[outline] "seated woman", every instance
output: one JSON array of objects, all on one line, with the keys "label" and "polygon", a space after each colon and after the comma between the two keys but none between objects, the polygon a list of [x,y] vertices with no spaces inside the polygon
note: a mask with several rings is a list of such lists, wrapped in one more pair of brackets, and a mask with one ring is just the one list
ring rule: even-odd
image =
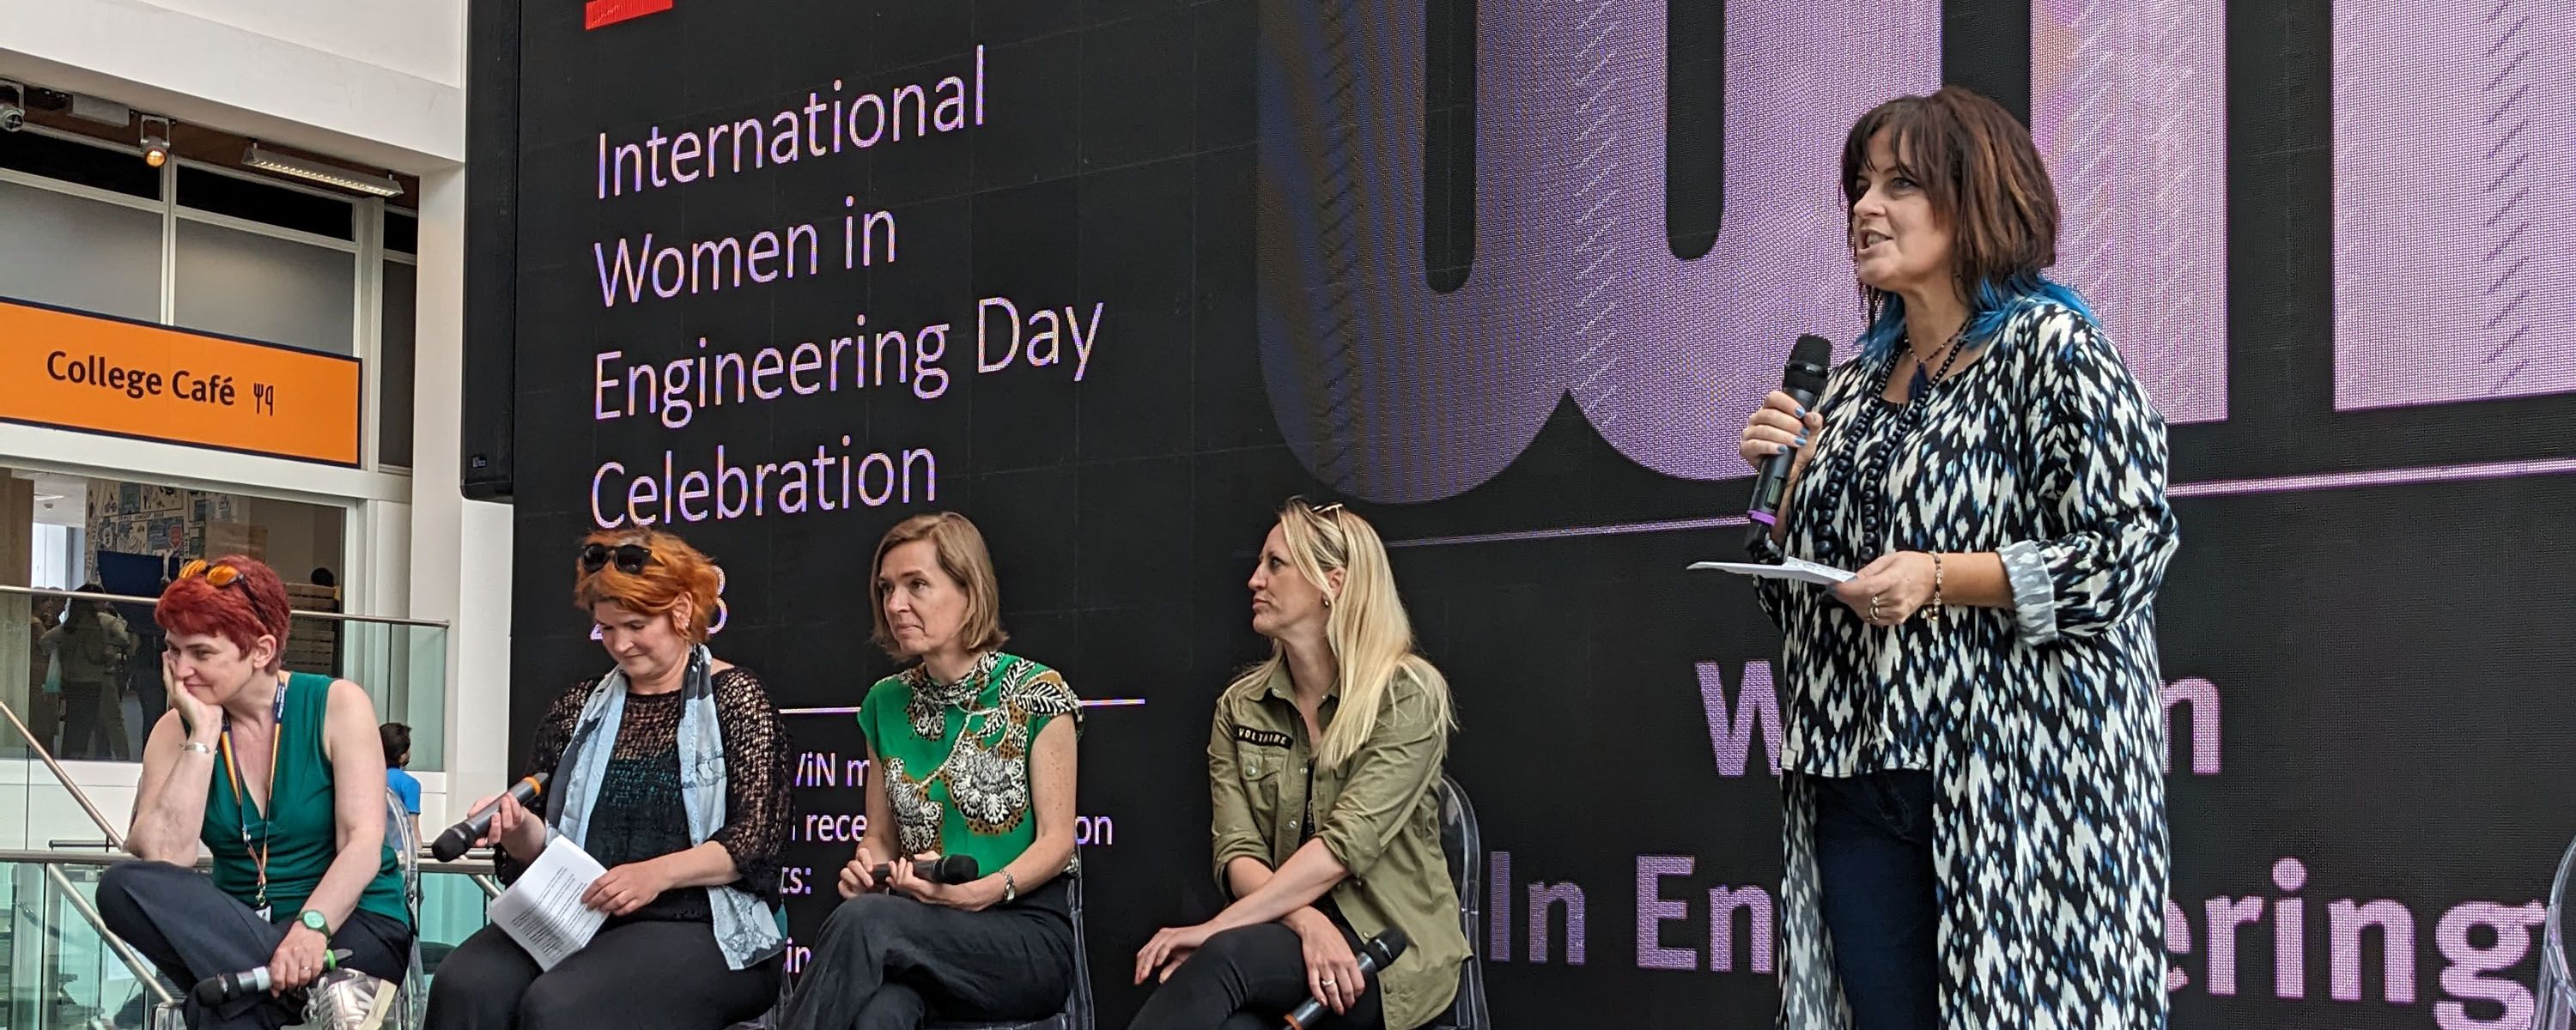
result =
[{"label": "seated woman", "polygon": [[[1236,900],[1207,923],[1160,931],[1138,954],[1134,980],[1163,979],[1129,1030],[1248,1030],[1279,1027],[1282,1016],[1311,997],[1327,1003],[1334,1028],[1412,1030],[1437,1017],[1451,1003],[1468,949],[1440,841],[1436,790],[1453,720],[1447,681],[1415,648],[1412,630],[1396,590],[1383,544],[1368,522],[1338,504],[1316,507],[1292,498],[1271,529],[1250,580],[1252,627],[1272,641],[1272,655],[1233,681],[1218,699],[1209,746],[1215,876]],[[1403,931],[1411,945],[1389,969],[1362,974],[1354,955],[1357,944],[1392,928]]]},{"label": "seated woman", "polygon": [[[828,917],[782,1025],[790,1030],[913,1030],[931,1011],[948,1020],[1039,1019],[1059,1011],[1073,988],[1074,947],[1066,876],[1074,851],[1077,700],[1057,672],[1002,651],[997,578],[983,539],[971,522],[952,512],[907,518],[882,538],[874,561],[875,642],[915,665],[872,686],[858,716],[869,750],[866,834],[838,881],[844,902]],[[930,883],[919,868],[945,854],[975,858],[981,877],[957,884]]]},{"label": "seated woman", "polygon": [[433,1030],[588,1028],[714,1030],[758,1015],[774,1002],[782,969],[778,862],[790,823],[789,758],[774,706],[756,674],[714,657],[705,642],[721,576],[706,557],[670,533],[629,531],[596,534],[586,540],[578,561],[574,598],[596,623],[614,669],[576,685],[554,704],[537,729],[526,774],[549,772],[542,821],[504,796],[490,826],[501,878],[511,882],[558,837],[581,848],[608,869],[580,900],[608,917],[587,945],[546,971],[498,925],[477,931],[444,960],[435,979],[424,1024]]},{"label": "seated woman", "polygon": [[[291,617],[284,586],[269,566],[243,556],[189,563],[163,594],[154,616],[168,636],[162,663],[170,704],[148,736],[126,848],[141,860],[108,868],[97,887],[97,906],[107,925],[184,989],[205,978],[266,967],[272,988],[208,1008],[189,997],[184,1016],[190,1028],[272,1028],[308,1020],[307,1001],[322,1026],[374,1029],[389,1013],[415,937],[395,853],[385,845],[388,808],[371,699],[358,684],[280,668]],[[193,871],[201,844],[212,857],[211,877]],[[342,948],[349,958],[325,961]]]}]

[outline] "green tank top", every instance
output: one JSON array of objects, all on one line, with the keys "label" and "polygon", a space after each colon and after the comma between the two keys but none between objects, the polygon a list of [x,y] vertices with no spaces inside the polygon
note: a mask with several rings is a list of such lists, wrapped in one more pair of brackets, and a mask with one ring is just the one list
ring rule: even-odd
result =
[{"label": "green tank top", "polygon": [[[277,734],[273,787],[266,815],[253,808],[246,812],[242,784],[220,746],[201,827],[201,841],[212,857],[212,879],[220,890],[249,906],[259,904],[259,867],[253,851],[264,844],[267,856],[267,898],[274,922],[295,920],[337,854],[334,773],[323,748],[331,677],[295,672],[288,679]],[[410,923],[397,856],[390,846],[382,847],[378,874],[365,888],[356,908]]]}]

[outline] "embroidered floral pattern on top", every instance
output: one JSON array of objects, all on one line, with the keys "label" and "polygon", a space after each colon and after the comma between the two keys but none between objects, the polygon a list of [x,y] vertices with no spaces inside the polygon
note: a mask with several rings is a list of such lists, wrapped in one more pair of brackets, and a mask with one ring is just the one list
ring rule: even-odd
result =
[{"label": "embroidered floral pattern on top", "polygon": [[960,679],[943,685],[918,664],[899,675],[910,694],[905,707],[909,727],[926,742],[949,736],[951,712],[957,714],[956,734],[939,766],[916,777],[898,756],[886,759],[888,799],[897,816],[899,840],[907,855],[940,851],[944,810],[932,787],[944,782],[946,797],[973,833],[996,836],[1020,827],[1032,803],[1029,775],[1030,725],[1035,718],[1079,715],[1078,701],[1059,675],[1037,664],[988,652]]}]

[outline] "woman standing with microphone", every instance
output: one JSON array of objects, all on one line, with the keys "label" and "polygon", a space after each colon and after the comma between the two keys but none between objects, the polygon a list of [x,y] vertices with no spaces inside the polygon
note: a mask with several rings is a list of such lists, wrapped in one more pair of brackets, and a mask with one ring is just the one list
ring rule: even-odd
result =
[{"label": "woman standing with microphone", "polygon": [[1761,579],[1760,601],[1785,632],[1780,674],[1789,712],[1784,754],[1785,880],[1781,890],[1784,1028],[2162,1028],[2166,1012],[2162,913],[2168,871],[2153,600],[2179,536],[2165,497],[2165,426],[2082,300],[2041,273],[2054,262],[2059,207],[2029,132],[1990,99],[1953,87],[1880,105],[1854,125],[1842,154],[1850,249],[1870,314],[1859,357],[1836,371],[1812,412],[1777,392],[1748,422],[1741,453],[1750,462],[1792,452],[1792,480],[1778,525],[1754,550],[1859,570],[1833,589]]}]

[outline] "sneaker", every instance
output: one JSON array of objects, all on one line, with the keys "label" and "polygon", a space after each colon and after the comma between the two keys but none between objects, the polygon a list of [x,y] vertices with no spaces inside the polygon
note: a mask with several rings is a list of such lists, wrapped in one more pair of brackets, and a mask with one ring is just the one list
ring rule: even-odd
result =
[{"label": "sneaker", "polygon": [[354,969],[342,968],[325,973],[310,989],[306,1018],[307,1024],[317,1030],[381,1030],[395,1008],[399,985]]}]

